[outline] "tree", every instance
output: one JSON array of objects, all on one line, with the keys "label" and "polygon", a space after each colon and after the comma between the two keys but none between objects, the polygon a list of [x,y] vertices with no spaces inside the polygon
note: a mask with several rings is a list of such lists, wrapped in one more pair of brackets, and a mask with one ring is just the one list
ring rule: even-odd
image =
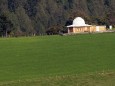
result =
[{"label": "tree", "polygon": [[22,31],[22,34],[27,35],[32,35],[34,32],[33,26],[31,20],[27,14],[26,13],[23,7],[21,6],[17,8],[16,13],[20,26],[20,31]]},{"label": "tree", "polygon": [[7,37],[8,36],[8,32],[9,34],[12,30],[13,23],[12,25],[11,21],[9,21],[5,15],[0,15],[0,30],[1,34],[3,37]]}]

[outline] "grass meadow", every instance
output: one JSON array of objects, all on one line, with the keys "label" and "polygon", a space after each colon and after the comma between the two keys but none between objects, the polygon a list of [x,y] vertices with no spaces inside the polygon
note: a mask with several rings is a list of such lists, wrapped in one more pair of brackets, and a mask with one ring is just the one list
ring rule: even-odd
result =
[{"label": "grass meadow", "polygon": [[29,37],[9,38],[0,38],[0,86],[115,86],[115,37],[115,33],[105,33],[101,34],[86,34],[82,35],[66,36],[47,36]]}]

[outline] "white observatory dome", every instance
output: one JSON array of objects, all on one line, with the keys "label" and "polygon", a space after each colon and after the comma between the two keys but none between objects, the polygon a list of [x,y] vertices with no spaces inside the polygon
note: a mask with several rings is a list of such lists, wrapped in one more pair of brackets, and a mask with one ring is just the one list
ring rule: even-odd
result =
[{"label": "white observatory dome", "polygon": [[73,21],[73,25],[78,26],[82,26],[86,25],[84,19],[80,17],[76,17]]},{"label": "white observatory dome", "polygon": [[86,26],[90,26],[92,25],[85,24],[85,20],[84,19],[80,17],[77,17],[73,20],[73,24],[66,27],[81,27]]}]

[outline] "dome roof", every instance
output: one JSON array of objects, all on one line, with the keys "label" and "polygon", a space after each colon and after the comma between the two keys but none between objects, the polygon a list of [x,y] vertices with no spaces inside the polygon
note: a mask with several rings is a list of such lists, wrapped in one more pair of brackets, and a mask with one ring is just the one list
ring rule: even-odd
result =
[{"label": "dome roof", "polygon": [[80,17],[77,17],[73,20],[73,24],[66,27],[81,27],[86,26],[90,26],[92,25],[85,24],[85,20],[84,19]]},{"label": "dome roof", "polygon": [[80,17],[76,17],[73,21],[73,25],[80,26],[86,25],[85,24],[85,23],[84,19]]}]

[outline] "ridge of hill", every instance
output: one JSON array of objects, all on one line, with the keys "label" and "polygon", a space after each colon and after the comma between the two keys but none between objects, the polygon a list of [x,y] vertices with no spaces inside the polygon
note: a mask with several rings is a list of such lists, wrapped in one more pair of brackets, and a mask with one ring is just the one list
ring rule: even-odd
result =
[{"label": "ridge of hill", "polygon": [[[67,21],[73,20],[75,17],[79,16],[83,17],[86,21],[86,22],[90,24],[107,25],[114,25],[115,23],[115,0],[0,0],[0,24],[1,30],[0,34],[2,35],[6,32],[15,35],[30,35],[35,33],[36,34],[45,34],[47,30],[54,30],[52,31],[56,34],[60,29],[64,29],[64,27]],[[6,26],[6,23],[4,26],[7,28],[7,27],[11,27],[12,28],[6,29],[2,26],[4,23],[2,22],[8,22]],[[5,29],[5,31],[3,30]]]}]

